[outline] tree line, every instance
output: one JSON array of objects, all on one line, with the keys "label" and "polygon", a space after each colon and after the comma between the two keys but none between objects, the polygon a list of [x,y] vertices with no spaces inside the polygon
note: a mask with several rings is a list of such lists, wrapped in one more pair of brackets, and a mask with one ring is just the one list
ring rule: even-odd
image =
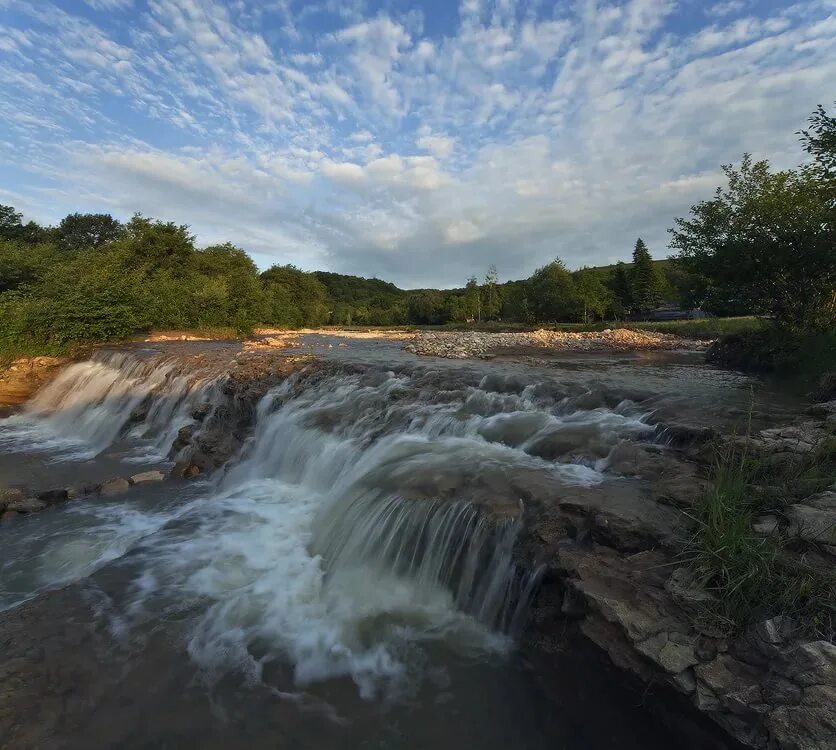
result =
[{"label": "tree line", "polygon": [[836,120],[819,106],[799,135],[810,161],[794,170],[772,171],[768,163],[745,155],[739,167],[724,166],[727,183],[710,199],[694,205],[688,217],[675,220],[670,245],[677,255],[664,261],[653,260],[646,244],[637,238],[630,263],[570,271],[559,258],[538,269],[528,279],[501,282],[493,265],[481,280],[471,276],[463,288],[403,290],[385,281],[325,272],[305,272],[291,265],[275,265],[261,273],[245,251],[229,243],[198,248],[188,226],[137,215],[123,223],[108,214],[72,213],[55,226],[45,227],[23,218],[12,206],[0,206],[0,348],[64,345],[75,341],[115,339],[153,328],[231,327],[243,333],[260,324],[291,327],[333,325],[417,325],[468,324],[498,321],[529,324],[642,318],[663,302],[725,315],[755,313],[787,325],[816,330],[836,325],[836,134]]}]

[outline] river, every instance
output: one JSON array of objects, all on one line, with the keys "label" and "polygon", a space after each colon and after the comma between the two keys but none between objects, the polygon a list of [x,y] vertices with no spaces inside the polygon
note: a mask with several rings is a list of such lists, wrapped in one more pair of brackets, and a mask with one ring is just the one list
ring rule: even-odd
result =
[{"label": "river", "polygon": [[[137,486],[115,497],[84,496],[0,527],[0,601],[6,649],[26,678],[25,689],[5,688],[0,733],[2,747],[503,748],[668,748],[677,740],[650,719],[603,661],[579,648],[547,656],[525,643],[526,617],[539,583],[536,560],[523,563],[516,547],[529,504],[563,492],[622,486],[609,464],[614,449],[629,442],[665,447],[676,424],[729,430],[778,421],[793,404],[756,381],[705,366],[694,353],[541,357],[456,362],[415,358],[391,342],[306,336],[301,349],[319,359],[268,390],[257,402],[248,434],[228,433],[236,448],[224,467],[189,481],[177,479]],[[0,422],[0,484],[25,484],[31,488],[77,487],[154,468],[167,469],[181,428],[200,430],[200,414],[235,407],[222,369],[190,365],[191,354],[214,347],[225,357],[229,345],[179,344],[98,352],[90,361],[71,365],[20,412]]]}]

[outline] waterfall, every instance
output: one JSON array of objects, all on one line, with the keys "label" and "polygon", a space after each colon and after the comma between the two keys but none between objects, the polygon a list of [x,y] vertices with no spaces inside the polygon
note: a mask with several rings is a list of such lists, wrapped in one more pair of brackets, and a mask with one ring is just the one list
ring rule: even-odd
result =
[{"label": "waterfall", "polygon": [[200,403],[213,398],[212,389],[217,387],[217,380],[187,369],[177,360],[136,353],[100,351],[90,360],[70,365],[54,380],[38,392],[21,413],[0,421],[0,446],[9,451],[40,449],[65,459],[89,459],[101,453],[122,438],[132,442],[133,460],[161,459],[167,456],[180,428],[192,421],[191,414]]},{"label": "waterfall", "polygon": [[[120,629],[161,617],[191,619],[188,652],[209,676],[242,669],[255,681],[270,661],[289,663],[299,685],[348,675],[366,697],[404,684],[417,661],[413,650],[431,641],[466,652],[501,653],[510,649],[538,580],[535,567],[518,559],[516,547],[526,520],[526,497],[553,496],[564,488],[599,484],[606,455],[619,440],[653,434],[638,404],[582,389],[474,378],[471,374],[417,367],[398,370],[319,363],[287,378],[258,402],[254,429],[236,459],[182,503],[168,495],[145,525],[121,503],[87,503],[81,509],[101,523],[102,563],[85,557],[77,575],[87,575],[99,565],[124,566],[131,583],[122,594],[113,616]],[[197,405],[218,398],[223,381],[190,371],[165,358],[112,353],[72,366],[37,396],[12,426],[34,443],[93,456],[124,439],[165,454]],[[42,563],[75,543],[65,538],[56,552],[40,546]],[[132,553],[114,561],[114,549]],[[62,582],[73,578],[63,563]]]}]

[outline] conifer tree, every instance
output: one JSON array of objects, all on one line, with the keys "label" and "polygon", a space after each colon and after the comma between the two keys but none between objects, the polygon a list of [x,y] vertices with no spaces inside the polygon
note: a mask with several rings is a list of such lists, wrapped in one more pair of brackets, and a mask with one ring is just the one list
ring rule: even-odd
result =
[{"label": "conifer tree", "polygon": [[633,262],[631,292],[634,311],[646,313],[658,306],[661,300],[661,279],[647,247],[643,240],[639,238],[636,243],[633,253]]}]

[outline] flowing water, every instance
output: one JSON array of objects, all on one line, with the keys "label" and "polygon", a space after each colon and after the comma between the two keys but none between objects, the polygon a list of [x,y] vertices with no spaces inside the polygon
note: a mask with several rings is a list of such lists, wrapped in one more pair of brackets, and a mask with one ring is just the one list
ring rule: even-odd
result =
[{"label": "flowing water", "polygon": [[[55,617],[93,620],[105,634],[106,654],[78,651],[80,683],[109,686],[114,671],[123,675],[101,700],[120,698],[117,707],[76,724],[60,714],[61,747],[454,747],[597,748],[668,747],[671,738],[648,724],[610,683],[587,674],[571,654],[563,658],[568,672],[557,695],[544,695],[531,663],[515,648],[539,577],[536,561],[520,561],[514,552],[529,500],[613,481],[607,466],[612,449],[625,441],[664,443],[660,420],[674,414],[711,425],[749,412],[750,382],[685,360],[568,359],[530,368],[516,363],[419,362],[384,346],[330,352],[325,363],[303,370],[267,392],[258,402],[253,427],[225,468],[196,482],[173,481],[133,488],[125,497],[79,500],[0,527],[0,608],[9,615],[39,606]],[[91,361],[72,365],[18,414],[0,422],[0,481],[49,487],[73,480],[77,485],[154,466],[166,466],[181,427],[201,428],[201,414],[224,407],[226,377],[184,364],[184,359],[142,350],[99,354]],[[775,401],[757,419],[776,415]],[[695,389],[707,406],[694,408]]]}]

